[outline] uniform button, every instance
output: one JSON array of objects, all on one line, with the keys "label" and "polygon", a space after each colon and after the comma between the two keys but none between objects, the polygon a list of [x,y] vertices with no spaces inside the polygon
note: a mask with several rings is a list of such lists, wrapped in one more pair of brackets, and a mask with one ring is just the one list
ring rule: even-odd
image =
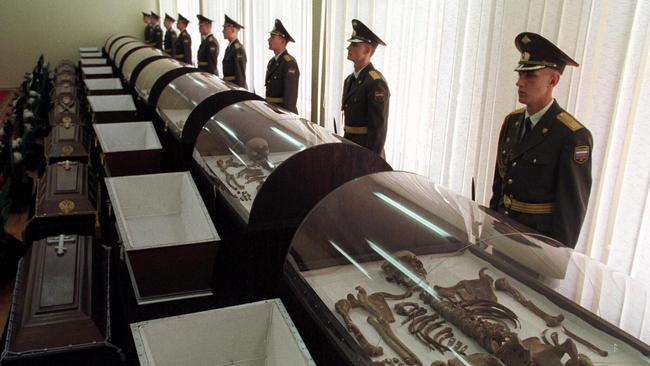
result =
[{"label": "uniform button", "polygon": [[512,179],[508,179],[507,183],[510,184],[514,183],[513,182],[513,180]]},{"label": "uniform button", "polygon": [[505,211],[505,215],[509,215],[509,211]]},{"label": "uniform button", "polygon": [[535,164],[537,160],[536,159],[535,157],[533,160],[534,165]]},{"label": "uniform button", "polygon": [[512,167],[516,167],[517,166],[517,162],[513,162],[512,165]]},{"label": "uniform button", "polygon": [[506,150],[504,150],[503,149],[502,154],[506,154]]},{"label": "uniform button", "polygon": [[510,140],[510,139],[508,136],[506,139],[506,142],[509,142]]}]

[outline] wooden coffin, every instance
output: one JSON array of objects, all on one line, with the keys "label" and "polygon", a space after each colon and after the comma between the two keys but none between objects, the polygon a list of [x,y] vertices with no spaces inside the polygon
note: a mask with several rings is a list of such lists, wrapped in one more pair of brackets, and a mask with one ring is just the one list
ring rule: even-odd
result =
[{"label": "wooden coffin", "polygon": [[135,121],[137,116],[137,110],[131,95],[127,94],[121,94],[119,95],[105,95],[89,96],[87,97],[89,109],[91,113],[91,119],[92,123],[100,123],[123,122]]},{"label": "wooden coffin", "polygon": [[52,107],[51,112],[54,116],[62,113],[79,114],[80,109],[78,99],[72,94],[60,94],[55,97],[52,102]]},{"label": "wooden coffin", "polygon": [[93,233],[95,228],[96,212],[95,208],[97,188],[94,176],[88,173],[87,164],[67,160],[53,164],[47,166],[45,173],[38,183],[35,207],[35,213],[27,229],[27,236],[32,239],[54,234],[66,229],[73,233],[88,234]]},{"label": "wooden coffin", "polygon": [[81,74],[83,79],[104,78],[114,78],[113,69],[109,66],[104,66],[94,67],[81,67]]},{"label": "wooden coffin", "polygon": [[66,94],[71,95],[75,97],[77,93],[75,84],[69,81],[65,81],[57,84],[53,87],[51,97],[55,98],[60,95]]},{"label": "wooden coffin", "polygon": [[149,174],[159,172],[162,158],[162,147],[159,141],[152,121],[140,121],[136,122],[101,124],[93,125],[100,149],[101,163],[105,170],[107,176],[112,177],[130,175]]},{"label": "wooden coffin", "polygon": [[121,81],[117,78],[106,78],[104,79],[88,79],[84,80],[84,86],[86,91],[86,95],[107,95],[126,94]]},{"label": "wooden coffin", "polygon": [[57,235],[34,242],[26,255],[19,264],[12,306],[7,329],[7,339],[1,360],[3,364],[28,364],[69,365],[98,364],[92,361],[93,355],[117,361],[118,356],[108,342],[110,336],[108,279],[109,275],[108,249],[100,247],[94,248],[92,236]]},{"label": "wooden coffin", "polygon": [[51,164],[66,160],[76,161],[84,163],[88,163],[88,157],[87,140],[84,133],[84,129],[82,125],[69,123],[55,125],[52,129],[50,134],[45,140],[45,153],[47,164]]},{"label": "wooden coffin", "polygon": [[225,308],[147,321],[131,324],[131,329],[141,365],[221,365],[314,366],[315,364],[282,303],[279,298]]},{"label": "wooden coffin", "polygon": [[118,233],[125,253],[124,257],[138,305],[212,295],[211,285],[213,278],[215,260],[220,239],[189,172],[105,178],[107,188],[114,214]]},{"label": "wooden coffin", "polygon": [[79,115],[74,113],[66,112],[56,114],[55,111],[52,111],[49,116],[49,121],[50,125],[54,126],[60,124],[67,124],[84,125],[83,121]]}]

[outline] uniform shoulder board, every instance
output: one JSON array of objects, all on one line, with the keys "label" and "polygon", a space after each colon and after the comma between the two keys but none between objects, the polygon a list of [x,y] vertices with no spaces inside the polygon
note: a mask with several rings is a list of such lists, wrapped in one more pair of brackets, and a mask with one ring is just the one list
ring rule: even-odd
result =
[{"label": "uniform shoulder board", "polygon": [[375,70],[372,70],[368,73],[373,80],[377,80],[382,78],[382,76],[379,72]]},{"label": "uniform shoulder board", "polygon": [[508,116],[517,114],[524,113],[526,109],[527,108],[523,107],[518,109],[517,109],[511,112],[510,112]]},{"label": "uniform shoulder board", "polygon": [[241,48],[241,44],[238,42],[237,41],[234,45],[235,48],[237,49]]},{"label": "uniform shoulder board", "polygon": [[574,132],[584,127],[581,123],[576,120],[573,116],[568,113],[564,112],[560,112],[556,117],[557,119],[573,132]]},{"label": "uniform shoulder board", "polygon": [[293,59],[290,55],[286,54],[283,57],[285,61],[289,62],[293,60]]}]

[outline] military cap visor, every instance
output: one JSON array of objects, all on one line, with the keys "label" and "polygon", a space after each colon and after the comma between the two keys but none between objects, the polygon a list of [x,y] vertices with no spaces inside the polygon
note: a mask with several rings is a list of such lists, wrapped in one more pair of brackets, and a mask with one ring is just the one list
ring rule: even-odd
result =
[{"label": "military cap visor", "polygon": [[156,19],[160,19],[160,16],[154,12],[152,10],[151,15],[151,17]]},{"label": "military cap visor", "polygon": [[143,17],[151,17],[151,14],[144,12],[142,12]]},{"label": "military cap visor", "polygon": [[179,13],[178,16],[178,20],[179,24],[181,22],[188,24],[190,23],[190,21]]},{"label": "military cap visor", "polygon": [[197,15],[199,25],[204,24],[210,23],[210,25],[213,21],[210,19],[200,14]]},{"label": "military cap visor", "polygon": [[356,19],[352,20],[353,31],[351,37],[346,41],[353,43],[368,43],[374,46],[381,45],[386,46],[385,42],[382,40],[375,34],[364,24],[360,21]]},{"label": "military cap visor", "polygon": [[169,20],[173,22],[174,22],[177,20],[166,13],[165,14],[165,20]]},{"label": "military cap visor", "polygon": [[572,66],[579,66],[579,64],[551,42],[542,36],[531,32],[523,32],[516,36],[515,41],[516,47],[521,54],[520,60],[514,71],[533,71],[549,67],[558,70],[561,74],[567,65]]},{"label": "military cap visor", "polygon": [[279,19],[276,19],[274,23],[274,27],[270,32],[271,35],[277,35],[287,40],[287,42],[295,42],[293,38],[291,36],[287,31]]},{"label": "military cap visor", "polygon": [[244,29],[244,27],[238,23],[228,16],[226,15],[224,15],[224,22],[223,26],[231,26],[238,29]]}]

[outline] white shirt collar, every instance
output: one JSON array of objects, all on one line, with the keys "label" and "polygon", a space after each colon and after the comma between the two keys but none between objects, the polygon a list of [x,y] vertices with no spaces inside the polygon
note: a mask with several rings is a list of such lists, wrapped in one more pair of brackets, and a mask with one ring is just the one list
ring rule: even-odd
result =
[{"label": "white shirt collar", "polygon": [[281,56],[282,56],[285,51],[286,53],[286,49],[276,55],[274,55],[275,61],[278,61]]},{"label": "white shirt collar", "polygon": [[363,67],[363,68],[358,71],[354,71],[353,73],[356,80],[357,79],[359,75],[369,64],[367,64],[367,65]]},{"label": "white shirt collar", "polygon": [[555,100],[551,98],[551,101],[543,108],[537,112],[530,116],[527,109],[525,113],[525,118],[530,118],[532,126],[533,127],[537,124],[552,105],[553,104]]}]

